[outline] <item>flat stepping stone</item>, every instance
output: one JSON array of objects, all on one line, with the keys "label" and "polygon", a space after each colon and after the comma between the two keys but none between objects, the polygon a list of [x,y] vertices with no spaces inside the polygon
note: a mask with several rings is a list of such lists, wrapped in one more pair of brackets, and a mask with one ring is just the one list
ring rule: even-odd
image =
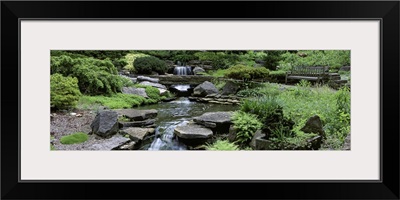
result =
[{"label": "flat stepping stone", "polygon": [[131,128],[127,128],[119,131],[123,134],[128,134],[130,139],[136,142],[138,142],[143,141],[145,137],[151,135],[155,133],[155,129],[153,128],[145,128],[129,127]]},{"label": "flat stepping stone", "polygon": [[150,126],[154,124],[156,120],[154,119],[149,119],[147,120],[141,121],[125,122],[119,122],[119,128],[134,127],[143,127]]},{"label": "flat stepping stone", "polygon": [[181,126],[177,126],[174,131],[174,132],[179,138],[190,139],[205,139],[210,138],[213,134],[212,130],[208,129],[203,126],[195,124],[186,124],[188,125]]},{"label": "flat stepping stone", "polygon": [[154,109],[148,110],[128,109],[117,109],[113,111],[117,112],[120,115],[122,115],[134,121],[142,121],[147,119],[151,119],[157,117],[158,112]]},{"label": "flat stepping stone", "polygon": [[112,137],[108,139],[105,139],[97,140],[95,144],[91,144],[87,146],[83,146],[85,147],[82,149],[89,150],[98,150],[107,151],[116,149],[121,146],[125,144],[131,140],[118,134],[117,134]]}]

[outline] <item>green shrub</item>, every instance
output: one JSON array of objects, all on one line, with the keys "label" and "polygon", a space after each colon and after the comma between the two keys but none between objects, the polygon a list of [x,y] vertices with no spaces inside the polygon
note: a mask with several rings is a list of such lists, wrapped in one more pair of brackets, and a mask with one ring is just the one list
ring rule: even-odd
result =
[{"label": "green shrub", "polygon": [[242,112],[238,111],[240,112],[235,112],[233,116],[232,117],[232,121],[237,132],[236,139],[237,142],[242,146],[248,145],[250,142],[255,132],[262,127],[262,123],[259,121],[255,115]]},{"label": "green shrub", "polygon": [[288,118],[284,116],[283,107],[278,102],[276,97],[266,96],[265,97],[249,99],[244,100],[241,105],[241,111],[249,113],[256,115],[259,120],[263,123],[262,131],[267,134],[266,138],[278,136],[274,133],[278,131],[283,131],[286,136],[292,135],[292,130],[294,122]]},{"label": "green shrub", "polygon": [[87,57],[91,57],[97,59],[104,60],[108,58],[108,59],[112,60],[116,60],[124,57],[129,51],[123,50],[69,50],[64,52],[70,53],[83,55]]},{"label": "green shrub", "polygon": [[73,134],[61,137],[60,142],[62,144],[75,144],[82,143],[88,140],[88,135],[86,133],[78,132]]},{"label": "green shrub", "polygon": [[76,58],[74,59],[68,56],[63,55],[61,56],[51,56],[51,74],[58,73],[62,74],[64,76],[70,76],[78,78],[78,83],[81,93],[94,95],[99,94],[112,94],[120,91],[126,80],[119,76],[117,70],[109,59],[102,60],[91,58]]},{"label": "green shrub", "polygon": [[50,97],[51,95],[50,103],[52,108],[59,109],[66,109],[75,107],[78,101],[81,94],[79,90],[78,83],[78,79],[73,77],[65,77],[60,74],[57,73],[50,76]]},{"label": "green shrub", "polygon": [[262,79],[267,78],[269,74],[269,70],[263,67],[251,67],[243,65],[236,65],[231,67],[230,67],[225,74],[225,77],[234,79],[245,80]]},{"label": "green shrub", "polygon": [[239,61],[239,56],[236,54],[225,52],[219,51],[215,52],[211,51],[204,51],[202,52],[198,52],[194,54],[200,61],[207,61],[211,62],[211,65],[216,69],[224,69],[231,65],[237,63],[235,62]]},{"label": "green shrub", "polygon": [[343,87],[339,89],[335,96],[336,100],[336,103],[338,112],[342,112],[346,114],[350,114],[350,92],[348,87]]},{"label": "green shrub", "polygon": [[113,59],[112,64],[118,69],[116,70],[120,70],[124,68],[128,63],[126,59],[125,58],[122,58],[114,60]]},{"label": "green shrub", "polygon": [[131,73],[135,73],[136,71],[134,66],[134,62],[136,58],[144,57],[148,57],[149,55],[141,53],[128,53],[127,55],[126,53],[125,59],[127,63],[123,68],[124,69],[130,71]]},{"label": "green shrub", "polygon": [[212,150],[216,151],[221,150],[219,151],[224,150],[240,150],[238,146],[226,140],[218,140],[212,144],[208,144],[206,147],[206,150]]},{"label": "green shrub", "polygon": [[320,66],[328,66],[332,69],[337,69],[343,66],[350,66],[350,50],[304,50],[306,51],[301,51],[289,52],[289,51],[281,55],[281,59],[279,62],[279,69],[286,71],[288,71],[294,66],[303,66],[307,67]]},{"label": "green shrub", "polygon": [[134,62],[133,63],[133,67],[134,65],[137,72],[137,73],[142,74],[151,74],[153,71],[158,73],[161,74],[165,74],[165,73],[167,70],[167,66],[165,62],[155,57],[150,56],[148,57],[142,57],[136,58]]}]

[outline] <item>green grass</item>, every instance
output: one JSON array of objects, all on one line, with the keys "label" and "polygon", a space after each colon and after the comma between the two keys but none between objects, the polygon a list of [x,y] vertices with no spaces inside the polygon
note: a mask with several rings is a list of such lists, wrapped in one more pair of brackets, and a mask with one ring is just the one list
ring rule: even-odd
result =
[{"label": "green grass", "polygon": [[88,135],[86,133],[78,132],[73,134],[61,137],[60,142],[60,143],[65,144],[75,144],[82,143],[88,140]]},{"label": "green grass", "polygon": [[111,109],[123,109],[135,107],[142,105],[152,104],[157,103],[167,97],[161,97],[159,94],[159,90],[150,86],[142,86],[136,85],[136,86],[145,88],[147,94],[149,98],[145,98],[141,96],[137,95],[127,94],[118,93],[110,96],[89,96],[85,95],[81,96],[78,102],[77,108],[85,110],[97,110],[101,106],[105,106]]},{"label": "green grass", "polygon": [[[350,93],[346,92],[332,90],[332,89],[326,86],[312,87],[308,84],[304,82],[293,87],[288,87],[282,91],[278,84],[269,83],[265,84],[261,87],[241,91],[237,94],[247,97],[254,97],[261,101],[265,96],[275,97],[276,101],[283,109],[284,115],[295,122],[295,124],[292,130],[296,135],[297,138],[292,139],[290,143],[301,143],[305,137],[300,129],[304,126],[307,120],[314,115],[318,115],[322,121],[323,127],[327,137],[323,144],[323,148],[335,149],[339,149],[343,143],[345,138],[350,130],[350,111],[348,111],[350,106]],[[258,114],[260,118],[268,109],[269,105],[258,106],[250,105],[251,102],[244,100],[242,106],[251,108],[252,113]],[[347,94],[348,98],[344,98]]]}]

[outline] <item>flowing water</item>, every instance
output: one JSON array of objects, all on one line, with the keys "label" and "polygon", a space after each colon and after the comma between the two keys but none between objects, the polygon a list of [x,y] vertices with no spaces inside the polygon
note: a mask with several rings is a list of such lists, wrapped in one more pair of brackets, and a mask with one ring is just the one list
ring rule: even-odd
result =
[{"label": "flowing water", "polygon": [[238,109],[238,107],[233,105],[224,105],[218,104],[202,103],[191,101],[186,97],[181,97],[173,101],[144,106],[138,109],[154,109],[158,110],[158,115],[155,123],[157,126],[155,135],[150,144],[146,144],[142,146],[141,150],[186,150],[186,146],[178,141],[178,140],[174,135],[174,130],[177,125],[182,125],[190,121],[194,117],[199,116],[206,112],[229,111],[233,111]]},{"label": "flowing water", "polygon": [[173,74],[176,75],[191,75],[193,74],[190,66],[178,66],[174,68],[174,70]]}]

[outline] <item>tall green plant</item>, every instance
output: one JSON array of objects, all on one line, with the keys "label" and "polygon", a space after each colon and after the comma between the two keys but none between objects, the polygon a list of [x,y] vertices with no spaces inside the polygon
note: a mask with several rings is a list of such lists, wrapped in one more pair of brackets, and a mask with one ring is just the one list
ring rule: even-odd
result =
[{"label": "tall green plant", "polygon": [[239,111],[240,112],[235,112],[233,116],[232,117],[232,121],[236,130],[237,135],[236,136],[236,142],[242,146],[248,145],[250,142],[255,132],[262,127],[262,123],[259,121],[255,115]]},{"label": "tall green plant", "polygon": [[75,107],[78,101],[81,94],[78,87],[78,80],[77,78],[69,77],[65,77],[60,74],[57,73],[50,76],[50,105],[52,108],[59,109],[66,109]]}]

